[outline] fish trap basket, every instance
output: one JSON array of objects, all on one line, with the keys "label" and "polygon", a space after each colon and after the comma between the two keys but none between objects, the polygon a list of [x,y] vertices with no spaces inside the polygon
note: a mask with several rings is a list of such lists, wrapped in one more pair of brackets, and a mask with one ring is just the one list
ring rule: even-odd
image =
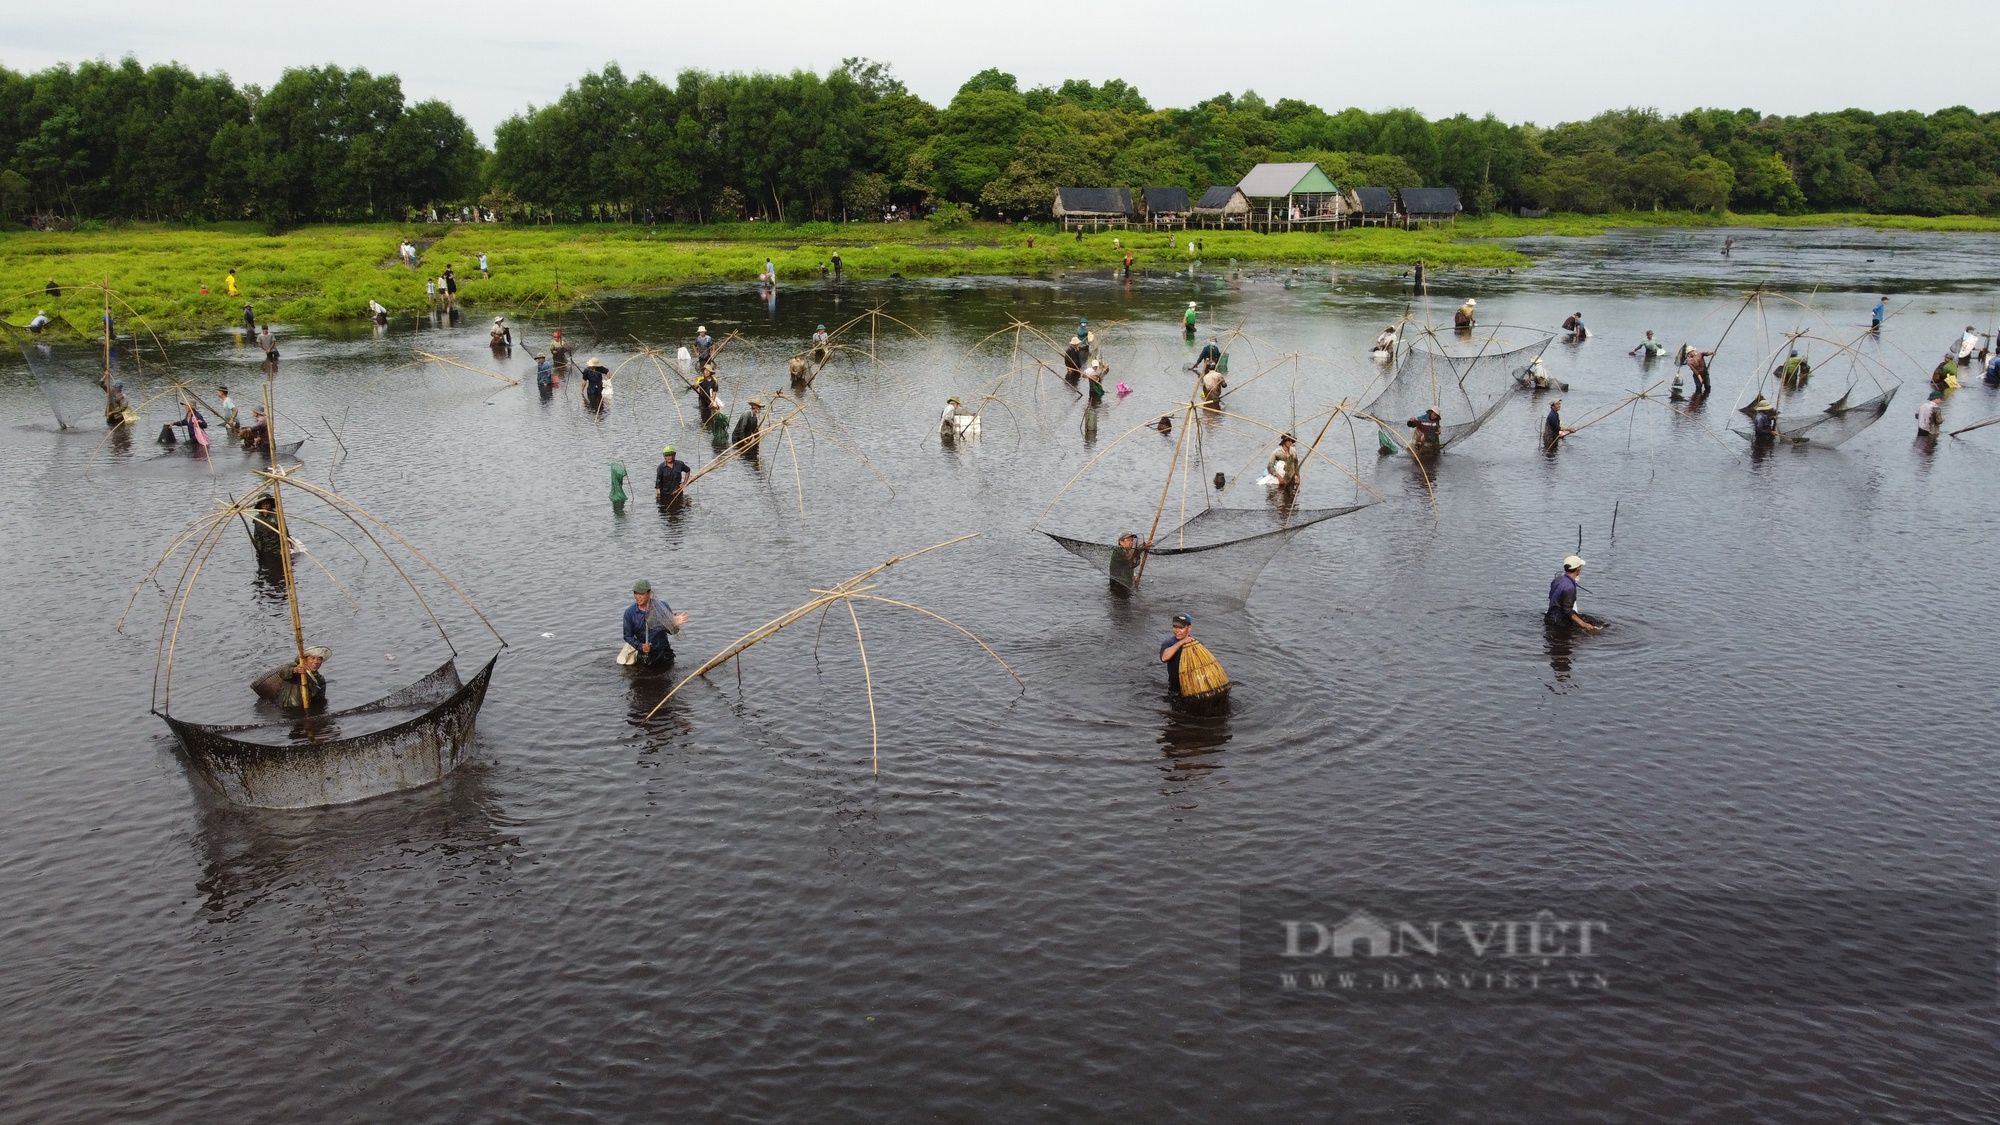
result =
[{"label": "fish trap basket", "polygon": [[1225,671],[1210,651],[1198,641],[1189,641],[1181,650],[1179,656],[1179,681],[1180,693],[1185,700],[1198,703],[1218,699],[1230,691],[1230,681]]}]

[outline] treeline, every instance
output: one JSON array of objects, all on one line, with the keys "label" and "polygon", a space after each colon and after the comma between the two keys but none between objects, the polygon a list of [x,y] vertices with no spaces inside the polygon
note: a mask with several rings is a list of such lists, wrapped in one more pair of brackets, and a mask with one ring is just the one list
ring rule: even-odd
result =
[{"label": "treeline", "polygon": [[1460,115],[1433,121],[1409,109],[1327,111],[1299,100],[1223,94],[1186,109],[1156,109],[1122,80],[1025,89],[998,69],[976,74],[941,108],[913,95],[881,64],[854,58],[826,74],[680,74],[670,83],[610,66],[583,77],[554,102],[506,120],[489,154],[445,103],[405,105],[397,78],[329,67],[287,71],[269,91],[167,65],[147,69],[130,60],[21,75],[0,69],[0,217],[307,220],[403,219],[440,205],[477,204],[512,219],[712,222],[755,217],[784,221],[879,217],[889,207],[1042,218],[1060,185],[1204,187],[1235,182],[1258,161],[1317,160],[1342,186],[1455,186],[1473,213],[1520,207],[1582,212],[1655,209],[1791,213],[1832,209],[1920,215],[2000,213],[2000,114],[1843,111],[1790,118],[1707,108],[1670,117],[1626,109],[1549,128]]},{"label": "treeline", "polygon": [[201,76],[175,64],[144,68],[130,57],[115,65],[98,62],[56,67],[28,76],[0,68],[0,216],[9,219],[262,219],[278,225],[309,221],[395,219],[477,194],[483,153],[463,119],[441,100],[407,105],[398,78],[331,66],[288,70],[268,91],[253,85],[237,87],[226,76]]},{"label": "treeline", "polygon": [[755,215],[777,219],[871,216],[888,203],[921,207],[947,202],[1022,217],[1046,216],[1057,186],[1205,186],[1235,183],[1256,162],[1317,160],[1342,186],[1452,186],[1474,213],[1518,206],[1597,213],[1627,209],[1770,212],[1853,210],[1911,214],[1992,214],[2000,210],[2000,116],[1956,108],[1934,114],[1845,112],[1785,118],[1743,110],[1696,110],[1673,117],[1630,109],[1550,128],[1461,115],[1433,121],[1409,109],[1327,111],[1299,100],[1223,94],[1186,109],[1156,109],[1122,80],[1020,89],[1015,77],[992,69],[973,76],[942,109],[915,98],[877,63],[851,60],[828,75],[713,75],[688,70],[670,86],[644,74],[628,79],[615,65],[585,77],[553,104],[511,119],[499,129],[488,187],[516,210],[555,217],[655,215],[697,220]]}]

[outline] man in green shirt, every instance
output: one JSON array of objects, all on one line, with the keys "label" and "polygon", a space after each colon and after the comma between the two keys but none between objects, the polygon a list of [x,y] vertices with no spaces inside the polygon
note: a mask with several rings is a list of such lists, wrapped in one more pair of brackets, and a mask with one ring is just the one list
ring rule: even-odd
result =
[{"label": "man in green shirt", "polygon": [[319,670],[330,654],[328,649],[317,646],[305,649],[299,661],[285,663],[252,683],[252,688],[260,697],[287,711],[308,711],[323,708],[326,702],[325,681]]}]

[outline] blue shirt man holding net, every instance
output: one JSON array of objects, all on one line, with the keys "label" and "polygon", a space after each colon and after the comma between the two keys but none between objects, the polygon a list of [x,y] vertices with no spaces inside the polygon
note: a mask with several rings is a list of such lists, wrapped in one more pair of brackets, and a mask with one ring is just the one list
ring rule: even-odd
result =
[{"label": "blue shirt man holding net", "polygon": [[642,579],[633,585],[634,602],[628,606],[623,618],[623,640],[634,651],[629,662],[652,666],[670,665],[675,658],[668,636],[678,633],[687,620],[687,614],[674,612],[665,602],[653,599],[649,581]]}]

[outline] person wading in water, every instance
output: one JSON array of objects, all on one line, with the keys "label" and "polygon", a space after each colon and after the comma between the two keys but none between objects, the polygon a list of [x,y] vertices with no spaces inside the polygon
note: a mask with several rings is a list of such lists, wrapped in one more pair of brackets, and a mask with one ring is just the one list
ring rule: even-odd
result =
[{"label": "person wading in water", "polygon": [[1592,635],[1602,628],[1601,623],[1594,623],[1574,609],[1578,592],[1577,579],[1586,564],[1583,558],[1573,555],[1564,559],[1562,573],[1551,582],[1548,608],[1545,615],[1545,623],[1548,628],[1566,630],[1577,627]]},{"label": "person wading in water", "polygon": [[305,649],[302,658],[278,667],[252,683],[252,689],[261,699],[274,703],[282,710],[300,712],[322,709],[326,705],[325,681],[319,670],[330,656],[328,648],[315,646]]},{"label": "person wading in water", "polygon": [[674,654],[668,639],[670,635],[676,635],[688,619],[687,613],[676,613],[666,603],[653,600],[649,580],[641,579],[632,588],[634,600],[623,615],[623,636],[625,644],[633,651],[633,659],[627,660],[621,650],[621,663],[633,663],[654,667],[672,665]]}]

